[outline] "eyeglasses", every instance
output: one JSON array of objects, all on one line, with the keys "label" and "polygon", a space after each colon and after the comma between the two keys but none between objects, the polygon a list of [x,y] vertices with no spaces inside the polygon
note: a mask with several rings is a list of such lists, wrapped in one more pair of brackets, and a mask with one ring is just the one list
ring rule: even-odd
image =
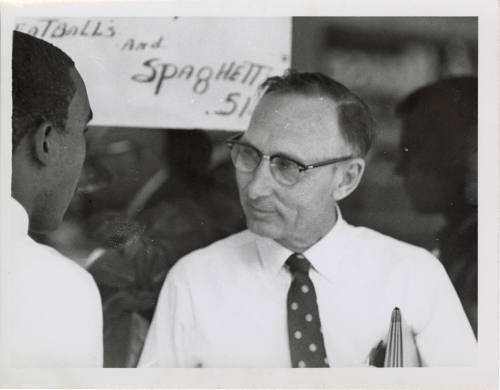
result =
[{"label": "eyeglasses", "polygon": [[242,172],[249,173],[253,172],[259,165],[262,159],[269,160],[271,172],[277,182],[284,185],[292,185],[297,183],[300,179],[303,172],[316,168],[352,159],[352,155],[332,159],[312,164],[303,164],[281,154],[267,155],[263,153],[252,145],[239,141],[243,134],[239,134],[226,141],[226,142],[231,151],[231,159],[236,169]]}]

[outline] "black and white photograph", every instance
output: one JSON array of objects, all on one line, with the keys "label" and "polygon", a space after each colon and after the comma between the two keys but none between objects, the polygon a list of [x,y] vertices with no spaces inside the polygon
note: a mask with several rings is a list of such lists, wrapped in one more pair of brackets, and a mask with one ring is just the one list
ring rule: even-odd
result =
[{"label": "black and white photograph", "polygon": [[212,0],[196,2],[2,4],[1,18],[1,145],[0,387],[114,387],[437,388],[498,388],[499,128],[498,3],[486,0],[473,5],[428,1],[406,8],[392,0],[381,1],[387,12],[361,1],[339,6],[322,1],[256,2]]}]

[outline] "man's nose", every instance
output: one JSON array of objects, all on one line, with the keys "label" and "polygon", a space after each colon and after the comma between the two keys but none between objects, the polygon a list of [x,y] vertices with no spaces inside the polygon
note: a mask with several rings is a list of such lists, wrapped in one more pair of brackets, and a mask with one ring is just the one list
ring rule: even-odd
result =
[{"label": "man's nose", "polygon": [[271,171],[271,167],[270,162],[263,158],[253,173],[253,176],[251,180],[248,185],[248,195],[250,199],[255,200],[259,198],[266,197],[272,193],[275,182]]}]

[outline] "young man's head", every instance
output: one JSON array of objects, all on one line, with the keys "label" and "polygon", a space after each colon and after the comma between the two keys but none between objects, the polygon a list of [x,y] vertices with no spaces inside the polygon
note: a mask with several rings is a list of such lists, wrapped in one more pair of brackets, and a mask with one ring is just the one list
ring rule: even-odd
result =
[{"label": "young man's head", "polygon": [[358,185],[364,170],[364,156],[368,152],[372,138],[372,118],[366,105],[355,95],[341,84],[319,73],[301,73],[291,72],[282,77],[273,77],[264,83],[266,91],[253,113],[248,130],[237,140],[233,141],[232,152],[241,201],[249,229],[260,235],[271,238],[293,251],[302,252],[323,237],[336,222],[336,203],[350,194]]},{"label": "young man's head", "polygon": [[29,215],[31,231],[42,232],[51,231],[59,225],[74,193],[85,157],[85,132],[92,115],[84,83],[73,62],[63,51],[44,41],[18,31],[14,32],[12,63],[12,83],[13,105],[12,128],[13,155],[12,164],[12,194],[23,206]]},{"label": "young man's head", "polygon": [[473,205],[478,201],[474,185],[469,192],[468,186],[477,182],[477,115],[478,105],[477,79],[473,77],[455,77],[437,82],[419,89],[411,94],[398,105],[397,111],[402,120],[401,157],[396,171],[403,176],[405,186],[416,209],[422,212],[458,212],[468,204]]}]

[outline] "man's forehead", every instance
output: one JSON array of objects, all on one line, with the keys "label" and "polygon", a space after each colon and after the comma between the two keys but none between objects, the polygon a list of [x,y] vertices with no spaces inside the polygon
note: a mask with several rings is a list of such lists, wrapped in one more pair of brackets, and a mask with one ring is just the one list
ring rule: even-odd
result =
[{"label": "man's forehead", "polygon": [[327,118],[331,121],[336,119],[336,110],[332,101],[322,96],[307,95],[291,92],[272,92],[263,96],[256,108],[252,117],[251,125],[256,124],[262,126],[269,122],[282,124],[291,127],[295,124],[315,123],[323,118]]},{"label": "man's forehead", "polygon": [[330,155],[335,144],[339,144],[344,142],[339,130],[335,104],[330,98],[319,95],[310,95],[295,93],[270,92],[263,97],[257,106],[252,117],[248,131],[244,138],[254,142],[261,143],[260,147],[279,148],[280,149],[289,147],[299,151],[303,149],[313,149],[320,153],[322,149],[329,149]]}]

